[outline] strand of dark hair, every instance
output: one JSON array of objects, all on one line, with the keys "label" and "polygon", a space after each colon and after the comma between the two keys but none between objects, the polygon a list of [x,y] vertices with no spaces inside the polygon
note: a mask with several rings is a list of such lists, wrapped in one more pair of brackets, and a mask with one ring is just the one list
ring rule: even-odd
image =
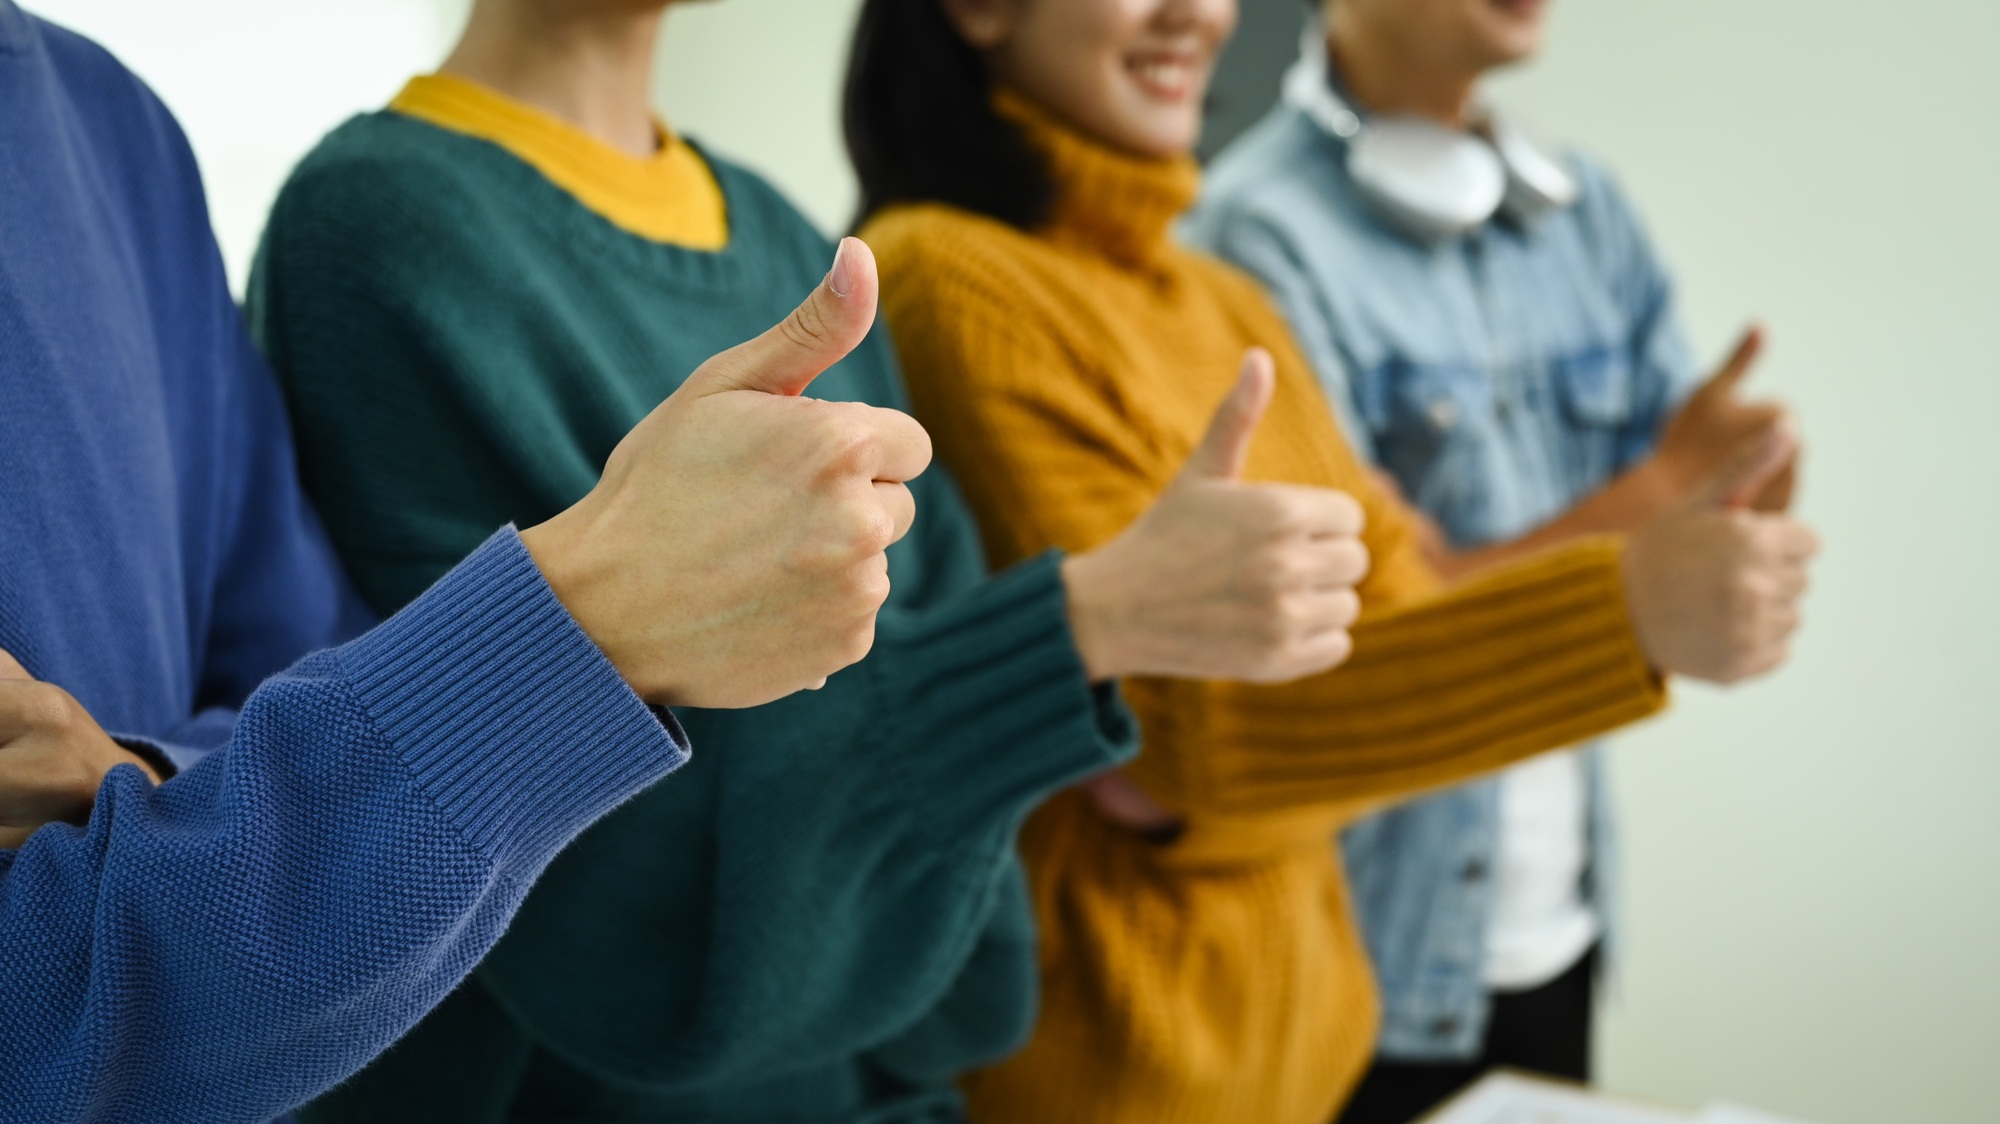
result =
[{"label": "strand of dark hair", "polygon": [[892,203],[940,202],[983,214],[1022,229],[1037,227],[1048,215],[1056,191],[1045,166],[1016,125],[997,114],[991,103],[991,82],[981,56],[951,27],[939,0],[866,0],[857,23],[844,87],[843,120],[847,148],[860,182],[861,200],[855,226]]}]

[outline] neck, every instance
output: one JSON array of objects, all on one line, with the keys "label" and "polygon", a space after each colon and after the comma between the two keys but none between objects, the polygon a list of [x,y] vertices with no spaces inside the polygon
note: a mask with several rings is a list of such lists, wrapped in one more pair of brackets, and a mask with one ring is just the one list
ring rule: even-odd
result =
[{"label": "neck", "polygon": [[627,3],[598,3],[591,0],[477,0],[465,32],[440,71],[474,81],[566,121],[607,144],[637,157],[651,156],[660,144],[650,104],[650,78],[664,7],[642,7]]},{"label": "neck", "polygon": [[1327,27],[1329,57],[1360,107],[1374,113],[1414,115],[1429,118],[1454,129],[1468,126],[1480,72],[1462,66],[1386,29],[1352,17],[1352,5],[1332,4]]}]

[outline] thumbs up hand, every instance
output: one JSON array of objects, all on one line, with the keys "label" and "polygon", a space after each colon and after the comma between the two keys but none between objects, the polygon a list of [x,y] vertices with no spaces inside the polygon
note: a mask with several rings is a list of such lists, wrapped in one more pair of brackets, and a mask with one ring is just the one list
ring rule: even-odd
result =
[{"label": "thumbs up hand", "polygon": [[1273,395],[1275,376],[1270,355],[1254,348],[1246,356],[1237,386],[1217,408],[1207,432],[1170,485],[1141,517],[1103,548],[1068,558],[1064,567],[1073,633],[1092,680],[1141,675],[1282,682],[1334,667],[1352,652],[1348,631],[1360,609],[1354,587],[1368,572],[1368,553],[1360,538],[1363,510],[1352,497],[1332,489],[1242,483],[1239,478],[1253,434]]},{"label": "thumbs up hand", "polygon": [[[1737,451],[1761,441],[1785,421],[1786,412],[1779,403],[1744,401],[1740,392],[1764,347],[1764,330],[1753,326],[1744,333],[1729,358],[1704,385],[1694,392],[1669,423],[1651,462],[1676,495],[1698,485]],[[1782,511],[1788,509],[1796,481],[1796,455],[1792,462],[1766,480],[1755,495],[1745,497],[1744,505],[1759,511]]]},{"label": "thumbs up hand", "polygon": [[857,347],[874,323],[878,284],[874,260],[865,243],[844,239],[828,276],[784,323],[706,362],[618,444],[596,487],[575,506],[521,536],[556,595],[638,693],[653,703],[719,707],[751,707],[824,682],[826,676],[861,659],[872,645],[875,618],[889,591],[886,548],[907,533],[916,512],[906,482],[924,471],[932,454],[928,436],[912,418],[894,410],[799,397],[812,379]]},{"label": "thumbs up hand", "polygon": [[1797,446],[1788,426],[1782,424],[1756,442],[1740,447],[1681,499],[1629,538],[1624,557],[1627,603],[1641,644],[1657,670],[1728,684],[1765,673],[1780,665],[1787,656],[1789,639],[1800,623],[1799,601],[1808,585],[1807,568],[1818,549],[1818,539],[1808,526],[1785,515],[1747,510],[1746,501],[1763,493],[1790,468]]}]

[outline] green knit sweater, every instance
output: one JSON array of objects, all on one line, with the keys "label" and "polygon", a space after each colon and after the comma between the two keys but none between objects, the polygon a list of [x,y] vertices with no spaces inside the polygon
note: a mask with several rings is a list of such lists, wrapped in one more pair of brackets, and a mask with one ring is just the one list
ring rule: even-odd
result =
[{"label": "green knit sweater", "polygon": [[[304,1112],[305,1120],[906,1121],[955,1118],[954,1075],[1010,1052],[1031,1028],[1035,993],[1034,930],[1013,839],[1023,815],[1057,788],[1130,756],[1136,733],[1114,694],[1087,685],[1069,633],[1056,558],[1042,557],[987,580],[969,517],[940,467],[915,482],[920,514],[911,536],[889,552],[893,590],[872,655],[825,686],[754,710],[681,712],[698,754],[675,778],[602,821],[552,864],[475,978],[372,1068]],[[349,121],[302,163],[277,202],[252,281],[249,312],[290,397],[305,480],[358,584],[383,612],[405,603],[503,523],[536,524],[586,494],[617,440],[704,359],[773,325],[823,277],[834,248],[774,190],[749,172],[710,158],[726,198],[732,242],[715,254],[662,245],[620,231],[499,147],[387,112]],[[902,407],[904,396],[884,331],[814,383],[813,395]]]}]

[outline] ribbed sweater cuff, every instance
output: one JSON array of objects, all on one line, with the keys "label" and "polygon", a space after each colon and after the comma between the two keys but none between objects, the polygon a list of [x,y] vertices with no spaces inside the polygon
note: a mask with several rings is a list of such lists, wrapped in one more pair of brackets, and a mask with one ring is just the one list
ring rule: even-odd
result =
[{"label": "ribbed sweater cuff", "polygon": [[410,605],[339,652],[357,698],[439,810],[471,845],[503,864],[539,865],[590,823],[688,760],[686,736],[667,711],[651,709],[634,693],[554,595],[512,527],[502,529]]},{"label": "ribbed sweater cuff", "polygon": [[[1331,721],[1305,722],[1280,703],[1247,717],[1280,752],[1228,755],[1211,764],[1240,771],[1222,782],[1241,797],[1279,801],[1287,787],[1309,779],[1376,778],[1357,786],[1356,795],[1383,795],[1452,783],[1545,750],[1569,745],[1654,713],[1665,704],[1665,686],[1641,650],[1628,616],[1621,571],[1622,541],[1608,538],[1581,541],[1442,592],[1433,598],[1362,622],[1355,631],[1355,657],[1333,673],[1340,698],[1312,700],[1335,711]],[[1318,752],[1282,752],[1302,740],[1317,744]]]},{"label": "ribbed sweater cuff", "polygon": [[880,685],[897,741],[919,747],[905,764],[908,771],[932,773],[917,784],[944,831],[1005,802],[1027,806],[1077,779],[1106,770],[1137,753],[1138,727],[1114,684],[1089,684],[1070,629],[1059,553],[1050,552],[1006,570],[958,599],[949,610],[886,619],[877,644],[894,650],[894,659],[870,663],[894,673]]}]

